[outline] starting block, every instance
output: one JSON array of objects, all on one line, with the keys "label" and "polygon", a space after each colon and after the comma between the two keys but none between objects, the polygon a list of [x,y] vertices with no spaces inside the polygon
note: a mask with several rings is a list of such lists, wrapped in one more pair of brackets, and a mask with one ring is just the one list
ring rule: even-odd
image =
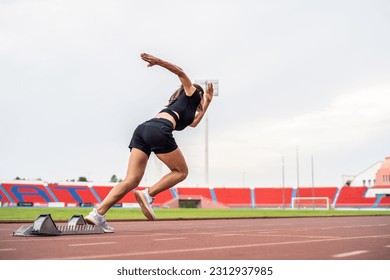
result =
[{"label": "starting block", "polygon": [[52,218],[50,214],[42,214],[37,218],[32,225],[28,226],[23,226],[21,227],[13,233],[13,236],[27,236],[31,237],[36,236],[48,236],[71,235],[94,234],[100,234],[105,232],[101,227],[94,225],[88,225],[84,219],[83,215],[74,215],[71,217],[66,225],[56,225]]}]

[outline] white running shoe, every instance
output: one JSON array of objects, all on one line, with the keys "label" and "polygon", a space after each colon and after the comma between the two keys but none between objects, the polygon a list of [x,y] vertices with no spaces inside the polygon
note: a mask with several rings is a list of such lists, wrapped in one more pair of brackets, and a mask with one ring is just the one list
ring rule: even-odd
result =
[{"label": "white running shoe", "polygon": [[153,203],[154,198],[151,197],[148,192],[148,189],[144,189],[143,191],[135,191],[135,195],[136,199],[140,206],[143,213],[149,221],[150,220],[156,220],[152,206],[152,201]]},{"label": "white running shoe", "polygon": [[97,209],[95,207],[92,212],[90,212],[88,216],[85,217],[85,221],[89,224],[99,226],[103,229],[105,233],[112,233],[114,232],[114,228],[110,227],[107,223],[106,220],[105,215],[101,215],[97,213]]}]

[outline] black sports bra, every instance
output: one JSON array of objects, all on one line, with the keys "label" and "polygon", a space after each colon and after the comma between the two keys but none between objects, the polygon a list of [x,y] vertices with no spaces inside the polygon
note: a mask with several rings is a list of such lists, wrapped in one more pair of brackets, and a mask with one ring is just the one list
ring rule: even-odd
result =
[{"label": "black sports bra", "polygon": [[[175,130],[179,131],[184,129],[191,124],[194,120],[196,111],[201,101],[200,93],[198,89],[190,96],[188,96],[184,93],[179,96],[177,100],[166,108],[159,112],[164,112],[168,113],[175,119],[176,123]],[[179,116],[179,117],[174,113],[175,111]]]}]

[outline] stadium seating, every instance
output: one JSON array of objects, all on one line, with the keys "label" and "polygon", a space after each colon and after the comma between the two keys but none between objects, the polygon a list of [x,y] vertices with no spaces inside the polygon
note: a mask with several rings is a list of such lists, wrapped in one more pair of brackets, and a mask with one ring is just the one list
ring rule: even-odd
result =
[{"label": "stadium seating", "polygon": [[377,207],[382,208],[390,208],[390,196],[382,196],[377,206]]},{"label": "stadium seating", "polygon": [[[339,189],[336,187],[315,187],[313,192],[313,188],[309,187],[303,187],[296,189],[290,187],[284,188],[278,187],[274,188],[268,187],[244,188],[214,187],[216,188],[200,187],[179,187],[164,191],[157,196],[154,202],[155,206],[162,207],[171,201],[181,196],[187,198],[192,197],[201,197],[218,204],[233,207],[238,207],[279,208],[283,207],[290,208],[293,197],[328,197],[330,202],[334,202],[336,207],[342,208],[345,207],[376,207],[381,208],[390,207],[390,197],[388,193],[388,188],[383,192],[366,197],[368,188],[363,186],[361,187],[350,187],[346,186]],[[53,202],[57,202],[62,203],[66,206],[91,206],[100,203],[107,195],[114,185],[112,184],[103,184],[93,185],[90,183],[63,183],[47,184],[39,182],[35,182],[16,181],[14,182],[0,182],[0,201],[3,206],[8,205],[15,205],[23,203],[31,203],[35,205],[43,205]],[[126,203],[138,207],[133,190],[122,198],[118,203],[119,206]],[[136,189],[140,190],[146,188],[141,186]],[[372,187],[371,191],[378,187]]]},{"label": "stadium seating", "polygon": [[58,184],[49,184],[48,186],[51,191],[60,202],[64,202],[68,205],[77,206],[83,204],[96,204],[100,201],[96,194],[92,191],[90,186],[84,185],[76,185],[78,184],[72,185],[68,184],[64,185]]},{"label": "stadium seating", "polygon": [[200,196],[204,197],[208,199],[212,199],[212,196],[209,188],[203,187],[195,188],[191,187],[185,188],[187,187],[177,187],[176,190],[179,196],[180,195],[187,195],[191,196],[192,195],[196,196]]},{"label": "stadium seating", "polygon": [[338,207],[373,207],[375,202],[376,202],[376,198],[367,198],[366,199],[365,194],[368,188],[363,186],[359,187],[355,187],[345,186],[341,188],[340,193],[336,202],[335,206]]},{"label": "stadium seating", "polygon": [[299,193],[298,191],[297,196],[302,197],[328,197],[329,199],[329,201],[333,201],[334,198],[337,192],[337,187],[314,187],[316,188],[308,187],[303,187],[299,188]]},{"label": "stadium seating", "polygon": [[[314,187],[316,188],[308,187],[301,187],[297,190],[296,195],[296,197],[317,197],[315,198],[325,197],[329,198],[329,201],[330,205],[334,201],[338,188],[336,187]],[[310,201],[305,201],[310,204],[312,202]],[[321,203],[319,199],[318,201],[316,202]]]},{"label": "stadium seating", "polygon": [[289,207],[291,203],[291,199],[293,190],[291,187],[285,188],[258,188],[260,187],[254,189],[255,197],[255,203],[256,207],[271,207],[271,208],[275,207],[279,208],[285,206],[285,207]]},{"label": "stadium seating", "polygon": [[249,188],[214,188],[216,202],[221,203],[230,207],[250,207],[252,206],[251,199],[251,192]]},{"label": "stadium seating", "polygon": [[[94,185],[93,188],[96,193],[99,197],[101,201],[106,197],[113,187],[112,185]],[[122,199],[117,202],[121,204],[126,203],[137,203],[134,195],[134,191],[130,191],[132,192],[127,193]]]},{"label": "stadium seating", "polygon": [[55,200],[50,192],[44,184],[36,183],[20,183],[17,182],[13,183],[1,183],[3,195],[1,202],[18,203],[26,202],[46,204]]},{"label": "stadium seating", "polygon": [[0,185],[0,201],[1,203],[5,203],[8,204],[12,202],[12,199],[1,184]]}]

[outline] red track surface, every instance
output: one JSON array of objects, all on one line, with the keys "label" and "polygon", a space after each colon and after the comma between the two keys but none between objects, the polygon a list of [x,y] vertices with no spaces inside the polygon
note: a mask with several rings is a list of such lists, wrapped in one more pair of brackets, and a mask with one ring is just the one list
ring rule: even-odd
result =
[{"label": "red track surface", "polygon": [[168,259],[187,260],[246,260],[337,260],[341,259],[360,260],[390,260],[390,216],[371,216],[366,217],[292,218],[256,219],[160,221],[151,222],[143,221],[113,222],[109,224],[117,229],[114,234],[73,235],[50,237],[16,237],[11,234],[23,224],[0,224],[0,260],[40,260],[44,259],[71,260],[117,259],[158,260]]}]

